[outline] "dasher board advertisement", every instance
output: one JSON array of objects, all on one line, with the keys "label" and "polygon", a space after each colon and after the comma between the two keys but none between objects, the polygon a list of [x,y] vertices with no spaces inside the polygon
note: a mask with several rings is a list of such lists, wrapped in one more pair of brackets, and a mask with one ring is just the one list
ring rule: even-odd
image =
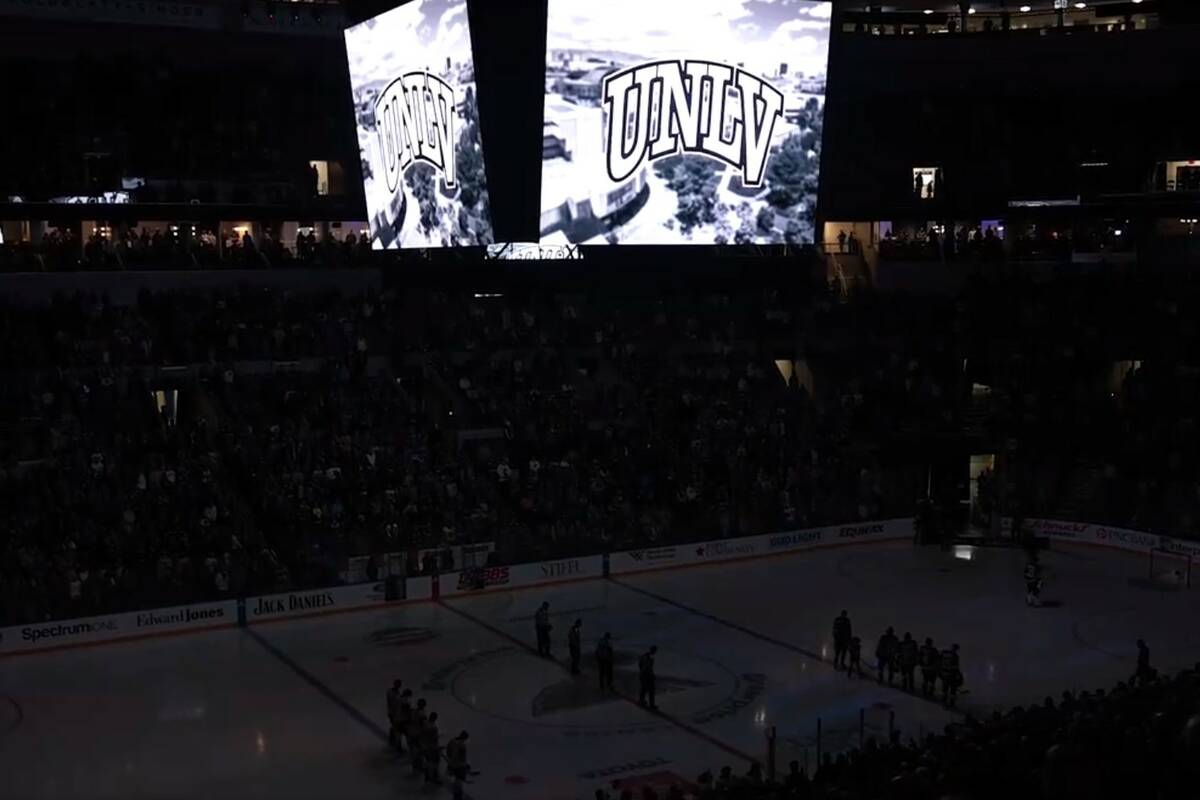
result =
[{"label": "dasher board advertisement", "polygon": [[543,136],[540,236],[564,236],[575,244],[744,244],[813,243],[832,3],[798,0],[549,0]]},{"label": "dasher board advertisement", "polygon": [[344,32],[372,245],[376,249],[481,246],[494,241],[475,87],[475,74],[466,0],[415,0],[352,27]]}]

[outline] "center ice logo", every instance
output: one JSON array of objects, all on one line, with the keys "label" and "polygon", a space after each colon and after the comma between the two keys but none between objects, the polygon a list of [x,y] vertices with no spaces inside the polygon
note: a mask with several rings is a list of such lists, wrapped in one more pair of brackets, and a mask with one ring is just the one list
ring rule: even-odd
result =
[{"label": "center ice logo", "polygon": [[455,92],[452,86],[431,73],[420,71],[407,73],[387,86],[376,100],[375,113],[381,158],[388,190],[395,192],[404,173],[412,164],[418,162],[430,165],[442,174],[447,187],[456,187],[455,131],[456,107]]},{"label": "center ice logo", "polygon": [[623,182],[644,163],[681,153],[701,154],[721,161],[742,171],[742,181],[748,188],[762,185],[773,129],[782,115],[784,95],[772,85],[742,68],[703,60],[662,60],[628,67],[607,76],[603,81],[602,96],[607,118],[607,170],[612,182]]}]

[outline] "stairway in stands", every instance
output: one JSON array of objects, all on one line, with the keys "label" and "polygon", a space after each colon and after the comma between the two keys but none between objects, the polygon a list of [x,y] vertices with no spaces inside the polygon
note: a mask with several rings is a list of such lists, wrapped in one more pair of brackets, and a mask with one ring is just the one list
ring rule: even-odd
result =
[{"label": "stairway in stands", "polygon": [[864,256],[860,253],[842,253],[832,252],[827,254],[828,262],[828,273],[833,279],[838,293],[843,297],[848,297],[858,290],[871,287],[871,278],[870,269]]}]

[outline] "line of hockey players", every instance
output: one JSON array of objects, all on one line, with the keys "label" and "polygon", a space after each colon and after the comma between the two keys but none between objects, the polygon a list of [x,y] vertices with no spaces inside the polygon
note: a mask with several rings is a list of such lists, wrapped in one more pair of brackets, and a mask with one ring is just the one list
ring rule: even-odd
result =
[{"label": "line of hockey players", "polygon": [[[937,696],[940,681],[942,703],[953,708],[963,683],[958,644],[939,650],[932,638],[926,638],[924,644],[919,644],[907,631],[902,639],[897,637],[892,627],[888,627],[877,643],[875,652],[877,679],[882,685],[886,674],[888,686],[893,685],[897,672],[901,677],[901,689],[915,693],[916,673],[919,667],[921,675],[921,694],[930,697]],[[861,638],[853,634],[853,625],[844,609],[833,622],[834,656],[834,669],[845,669],[848,677],[863,677]]]},{"label": "line of hockey players", "polygon": [[[652,646],[638,659],[639,685],[638,705],[651,710],[658,710],[656,703],[656,684],[655,661],[658,647]],[[598,642],[595,651],[601,691],[616,692],[613,681],[615,662],[615,654],[611,634],[606,632]],[[552,659],[551,642],[550,604],[544,601],[536,612],[534,620],[538,656]],[[582,620],[576,619],[568,633],[568,650],[570,658],[570,673],[575,676],[581,675],[580,665],[582,657]]]},{"label": "line of hockey players", "polygon": [[446,764],[446,774],[453,779],[453,795],[456,800],[463,798],[463,786],[471,772],[467,759],[466,744],[470,735],[464,730],[442,746],[438,724],[438,713],[428,711],[426,699],[422,698],[413,703],[411,689],[402,688],[402,680],[395,680],[386,693],[386,702],[389,725],[389,744],[400,754],[408,754],[411,760],[413,777],[423,776],[426,784],[441,784],[440,763],[444,757]]},{"label": "line of hockey players", "polygon": [[[889,627],[877,643],[875,654],[878,681],[883,684],[885,674],[889,685],[894,685],[896,673],[901,675],[901,689],[916,692],[916,670],[920,668],[922,681],[921,690],[925,696],[935,697],[940,683],[942,703],[953,708],[963,683],[958,643],[940,651],[930,637],[921,645],[907,632],[902,640],[896,636],[893,628]],[[861,653],[861,638],[854,636],[848,613],[844,609],[834,623],[835,669],[845,669],[849,677],[862,676]],[[639,705],[657,711],[655,700],[656,682],[654,663],[657,647],[651,647],[639,657]],[[610,633],[605,633],[597,645],[596,652],[601,691],[615,691],[613,684],[614,652]],[[552,659],[550,634],[552,629],[549,603],[544,601],[534,616],[538,656]],[[580,675],[582,620],[576,619],[568,634],[571,675]]]}]

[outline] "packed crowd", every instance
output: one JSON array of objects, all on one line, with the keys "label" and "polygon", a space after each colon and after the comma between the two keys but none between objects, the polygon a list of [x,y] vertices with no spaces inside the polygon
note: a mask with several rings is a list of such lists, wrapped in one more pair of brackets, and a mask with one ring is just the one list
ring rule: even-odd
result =
[{"label": "packed crowd", "polygon": [[1189,538],[1200,520],[1200,462],[1195,457],[1198,435],[1193,409],[1200,396],[1198,361],[1200,333],[1193,320],[1200,309],[1200,286],[1191,276],[1116,272],[1037,285],[1016,279],[978,283],[962,301],[973,312],[965,331],[973,357],[966,370],[974,382],[988,385],[987,416],[990,432],[997,437],[1035,444],[1013,452],[1019,502],[1029,515],[1082,519]]},{"label": "packed crowd", "polygon": [[[239,289],[215,294],[144,292],[132,306],[117,305],[98,295],[57,296],[45,309],[11,305],[0,310],[5,342],[0,354],[6,412],[0,437],[5,452],[0,483],[5,502],[0,615],[6,621],[78,616],[100,611],[153,606],[268,588],[334,582],[336,569],[319,571],[300,555],[296,531],[271,535],[276,529],[255,514],[261,494],[244,482],[239,416],[224,412],[218,401],[229,395],[235,374],[274,364],[333,358],[344,369],[363,370],[366,359],[365,337],[377,333],[376,298],[370,294],[348,301],[335,294],[292,294]],[[255,393],[247,389],[238,408],[254,409]]]},{"label": "packed crowd", "polygon": [[[1083,519],[1186,535],[1200,513],[1195,408],[1200,386],[1186,367],[1196,349],[1197,287],[1177,279],[1164,295],[1160,279],[1114,275],[1041,286],[991,278],[952,300],[860,295],[844,303],[819,291],[797,301],[768,290],[656,297],[532,293],[499,297],[443,292],[371,292],[358,296],[245,288],[218,292],[144,292],[129,306],[94,295],[60,296],[44,307],[0,307],[0,367],[5,373],[4,464],[4,620],[39,618],[177,599],[188,594],[294,587],[336,581],[348,557],[403,553],[410,571],[423,569],[417,551],[491,541],[497,560],[512,562],[910,514],[929,484],[930,443],[973,437],[1016,444],[1003,475],[980,482],[980,510]],[[1076,509],[1064,507],[1079,484],[1085,487]],[[956,480],[941,504],[957,507]],[[1016,494],[993,497],[993,488],[1010,484]]]},{"label": "packed crowd", "polygon": [[[900,227],[887,231],[878,243],[878,253],[881,260],[904,262],[1069,262],[1076,256],[1088,261],[1130,255],[1134,252],[1134,235],[1119,224],[1089,227],[1015,225],[1007,229],[1000,221],[971,224],[955,223],[949,228],[937,226]],[[861,245],[853,235],[848,241],[839,234],[839,251],[855,253],[861,249]]]},{"label": "packed crowd", "polygon": [[354,353],[385,352],[392,321],[381,309],[386,301],[374,292],[348,299],[333,291],[295,293],[245,287],[212,292],[181,291],[141,292],[131,304],[118,304],[107,296],[91,292],[54,296],[45,306],[0,305],[0,369],[23,372],[68,368],[81,370],[179,367],[197,365],[210,370],[247,361],[292,361],[308,358],[348,358]]},{"label": "packed crowd", "polygon": [[0,272],[44,272],[207,269],[214,268],[265,269],[306,267],[342,268],[367,265],[371,259],[369,238],[350,232],[343,235],[336,231],[323,238],[308,230],[300,230],[294,239],[286,242],[266,231],[258,242],[247,232],[218,234],[215,228],[185,224],[97,231],[85,237],[74,227],[51,228],[36,241],[0,242]]},{"label": "packed crowd", "polygon": [[[994,225],[971,225],[955,225],[952,233],[940,233],[936,228],[922,228],[912,232],[902,229],[898,235],[889,230],[879,244],[880,259],[900,261],[1001,261],[1005,256],[1003,232]],[[1033,255],[1019,243],[1014,246],[1012,255],[1016,257],[1027,257]]]},{"label": "packed crowd", "polygon": [[247,571],[255,568],[254,533],[237,513],[221,461],[213,454],[211,433],[200,417],[181,423],[182,411],[156,405],[154,395],[139,375],[100,370],[87,375],[43,374],[25,386],[26,393],[10,390],[6,399],[14,413],[5,429],[7,457],[0,478],[4,509],[0,602],[5,621],[81,616],[98,609],[127,609],[192,601],[237,591],[245,584]]},{"label": "packed crowd", "polygon": [[[201,570],[187,579],[200,595],[329,583],[347,557],[491,540],[502,560],[547,558],[648,541],[676,541],[902,513],[915,492],[915,475],[901,458],[853,446],[907,413],[893,407],[889,422],[877,422],[871,409],[888,406],[912,384],[942,379],[940,369],[897,357],[886,329],[825,352],[813,341],[813,359],[857,357],[873,374],[818,394],[766,357],[772,342],[810,325],[837,328],[840,307],[821,297],[813,319],[781,321],[797,311],[770,297],[766,314],[716,298],[694,298],[606,315],[602,302],[579,297],[560,310],[552,298],[305,294],[242,289],[224,292],[143,292],[131,306],[93,295],[59,296],[46,308],[7,306],[0,312],[1,360],[12,401],[4,487],[15,513],[9,517],[5,585],[25,599],[4,604],[6,620],[56,616],[177,599],[158,570]],[[86,586],[114,576],[145,591],[97,593]],[[68,569],[86,575],[78,592],[71,585]],[[63,497],[72,486],[86,489],[70,503]],[[121,428],[104,422],[120,408]],[[508,349],[485,350],[482,342],[504,343]],[[913,406],[918,425],[926,410]]]},{"label": "packed crowd", "polygon": [[726,766],[716,775],[706,771],[690,785],[677,785],[663,791],[623,789],[617,780],[610,789],[596,789],[596,800],[848,800],[950,798],[985,800],[1019,797],[1031,800],[1074,800],[1135,797],[1163,799],[1189,796],[1200,774],[1200,718],[1195,701],[1200,689],[1200,665],[1173,676],[1161,676],[1149,665],[1147,648],[1139,641],[1138,663],[1132,678],[1106,690],[1063,692],[1059,698],[1048,697],[1041,703],[995,712],[986,719],[967,718],[919,741],[895,731],[887,743],[869,739],[863,748],[839,754],[826,753],[811,774],[794,761],[775,780],[768,779],[761,764],[754,763],[743,775]]}]

